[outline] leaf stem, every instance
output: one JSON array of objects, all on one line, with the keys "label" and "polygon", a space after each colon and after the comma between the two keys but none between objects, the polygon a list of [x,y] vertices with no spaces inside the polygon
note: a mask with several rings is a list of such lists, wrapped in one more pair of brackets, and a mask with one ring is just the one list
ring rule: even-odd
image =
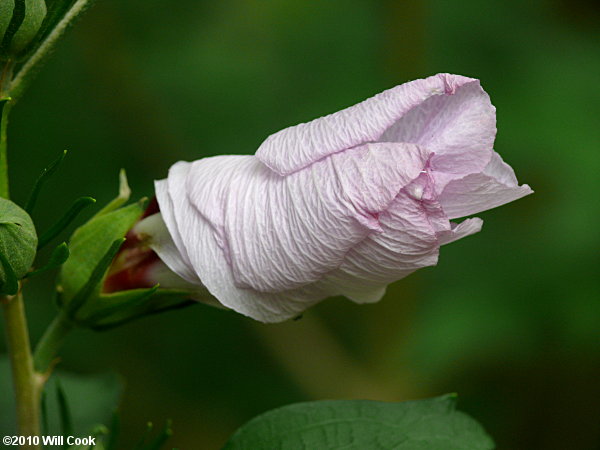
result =
[{"label": "leaf stem", "polygon": [[[6,338],[9,357],[11,365],[15,395],[19,436],[40,436],[40,399],[44,378],[34,371],[33,362],[22,294],[20,289],[15,296],[0,297],[0,301],[4,313]],[[34,445],[24,445],[22,449],[37,450],[41,447]]]},{"label": "leaf stem", "polygon": [[58,350],[61,346],[65,338],[73,328],[73,324],[68,319],[65,314],[61,311],[49,326],[36,346],[33,358],[35,370],[40,374],[44,374],[50,369],[55,358]]}]

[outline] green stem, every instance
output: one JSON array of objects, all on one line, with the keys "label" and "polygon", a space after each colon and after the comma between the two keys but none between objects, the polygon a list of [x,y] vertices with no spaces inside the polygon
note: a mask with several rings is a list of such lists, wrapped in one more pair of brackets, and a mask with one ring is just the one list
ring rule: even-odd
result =
[{"label": "green stem", "polygon": [[53,49],[56,43],[66,30],[81,14],[86,8],[90,4],[91,0],[76,0],[74,4],[59,22],[55,26],[45,39],[33,54],[17,72],[10,86],[10,95],[15,100],[21,96],[25,87],[41,64],[42,64]]},{"label": "green stem", "polygon": [[[5,330],[9,357],[11,365],[15,394],[19,436],[40,436],[40,399],[44,378],[38,374],[34,370],[28,331],[21,291],[14,296],[1,298],[5,321]],[[36,450],[41,447],[34,445],[24,445],[22,449]]]},{"label": "green stem", "polygon": [[7,150],[7,133],[8,117],[11,106],[11,101],[7,98],[4,99],[0,98],[0,197],[5,198],[9,198],[9,182],[8,173]]},{"label": "green stem", "polygon": [[35,370],[39,373],[47,373],[56,357],[57,352],[69,332],[73,329],[73,325],[68,319],[65,314],[61,311],[46,330],[36,347],[33,358]]}]

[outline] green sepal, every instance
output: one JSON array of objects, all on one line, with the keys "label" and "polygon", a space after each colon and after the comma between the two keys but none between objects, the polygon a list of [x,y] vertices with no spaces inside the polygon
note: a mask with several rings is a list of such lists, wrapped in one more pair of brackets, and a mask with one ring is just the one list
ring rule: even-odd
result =
[{"label": "green sepal", "polygon": [[63,303],[66,310],[67,314],[71,320],[76,321],[75,317],[80,308],[87,302],[96,297],[101,287],[102,282],[112,262],[120,247],[126,238],[121,238],[114,241],[106,252],[97,263],[86,282],[78,292],[72,297],[68,303]]},{"label": "green sepal", "polygon": [[57,170],[63,161],[68,151],[64,150],[61,155],[42,171],[36,181],[28,199],[25,204],[24,208],[30,215],[34,208],[41,189],[45,183]]},{"label": "green sepal", "polygon": [[[102,215],[94,217],[76,230],[73,234],[69,244],[70,256],[66,263],[62,266],[59,278],[59,290],[60,302],[66,304],[70,302],[76,294],[82,290],[96,269],[98,264],[106,255],[116,241],[121,240],[133,226],[142,214],[144,210],[145,200],[136,203]],[[101,277],[90,294],[94,297],[98,296],[106,273],[102,273]]]},{"label": "green sepal", "polygon": [[119,191],[118,195],[98,212],[96,214],[94,217],[98,217],[115,210],[119,208],[126,203],[129,199],[131,194],[131,190],[129,186],[125,170],[121,169],[119,173]]},{"label": "green sepal", "polygon": [[47,244],[71,224],[82,210],[96,202],[95,198],[89,197],[80,197],[75,201],[59,221],[39,237],[38,250],[42,248]]},{"label": "green sepal", "polygon": [[[90,321],[86,324],[90,328],[96,331],[106,331],[147,316],[198,304],[198,302],[190,299],[190,293],[186,291],[159,289],[155,288],[130,290],[112,294],[102,295],[96,301],[106,302],[109,298],[112,303],[120,301],[128,302],[125,307],[115,307],[113,311],[108,315],[94,322]],[[145,291],[145,295],[141,296],[139,291]]]},{"label": "green sepal", "polygon": [[102,294],[92,301],[86,304],[84,308],[78,313],[77,318],[78,323],[92,327],[101,323],[109,321],[114,316],[118,317],[126,309],[138,307],[158,291],[158,285],[145,289],[136,289],[121,291],[109,294]]},{"label": "green sepal", "polygon": [[31,272],[27,273],[24,278],[30,278],[45,272],[59,267],[66,262],[70,254],[69,249],[65,241],[54,249],[50,257],[48,262],[41,268]]},{"label": "green sepal", "polygon": [[[37,240],[37,236],[34,225],[29,215],[17,205],[9,200],[0,197],[0,251],[4,256],[7,266],[3,263],[0,269],[0,285],[5,285],[9,280],[12,283],[13,274],[17,279],[23,278],[29,270],[34,260],[36,254]],[[13,273],[12,275],[6,273],[9,266]]]}]

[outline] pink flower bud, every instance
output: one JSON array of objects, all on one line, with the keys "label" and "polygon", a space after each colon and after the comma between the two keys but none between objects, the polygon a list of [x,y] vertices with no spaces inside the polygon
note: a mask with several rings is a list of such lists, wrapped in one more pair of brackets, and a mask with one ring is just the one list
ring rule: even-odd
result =
[{"label": "pink flower bud", "polygon": [[456,223],[450,221],[510,202],[533,192],[527,185],[519,186],[513,171],[493,149],[496,127],[495,110],[478,80],[450,74],[441,74],[394,87],[356,105],[333,114],[280,131],[266,139],[254,156],[230,155],[205,158],[191,163],[179,162],[171,167],[168,178],[156,182],[156,193],[161,213],[143,220],[136,229],[151,236],[150,245],[171,270],[192,285],[204,286],[224,306],[264,322],[277,322],[294,316],[328,296],[343,295],[358,303],[377,302],[383,295],[387,285],[422,267],[436,265],[440,246],[479,231],[483,222],[476,217]]}]

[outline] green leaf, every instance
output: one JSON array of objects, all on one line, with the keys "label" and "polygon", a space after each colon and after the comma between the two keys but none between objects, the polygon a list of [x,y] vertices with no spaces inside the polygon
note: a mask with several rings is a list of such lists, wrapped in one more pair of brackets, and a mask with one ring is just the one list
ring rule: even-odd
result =
[{"label": "green leaf", "polygon": [[46,182],[57,170],[63,161],[67,153],[66,149],[60,156],[41,172],[36,181],[28,199],[24,207],[25,211],[31,214],[34,208],[41,189]]},{"label": "green leaf", "polygon": [[96,202],[96,200],[90,197],[79,197],[73,204],[60,220],[48,230],[39,237],[38,249],[41,249],[65,229],[77,216],[85,208]]},{"label": "green leaf", "polygon": [[34,271],[27,273],[24,278],[30,278],[39,274],[56,268],[60,266],[65,263],[69,256],[69,250],[67,245],[64,241],[54,249],[47,264],[40,268]]},{"label": "green leaf", "polygon": [[319,401],[294,404],[273,410],[254,418],[235,433],[225,446],[224,450],[312,449],[397,450],[487,450],[495,448],[493,442],[480,425],[466,414],[456,411],[454,394],[436,398],[398,403],[388,403],[364,400]]},{"label": "green leaf", "polygon": [[[21,279],[29,270],[36,255],[37,237],[34,225],[29,215],[22,209],[14,203],[4,198],[0,198],[0,251],[5,257],[14,272],[15,277]],[[0,285],[7,281],[6,273],[4,268],[0,268]]]},{"label": "green leaf", "polygon": [[69,302],[87,283],[98,263],[105,255],[117,239],[122,239],[144,211],[144,202],[133,204],[92,219],[75,231],[70,241],[70,256],[66,263],[62,266],[59,278],[59,282],[61,290],[61,297],[64,302]]}]

